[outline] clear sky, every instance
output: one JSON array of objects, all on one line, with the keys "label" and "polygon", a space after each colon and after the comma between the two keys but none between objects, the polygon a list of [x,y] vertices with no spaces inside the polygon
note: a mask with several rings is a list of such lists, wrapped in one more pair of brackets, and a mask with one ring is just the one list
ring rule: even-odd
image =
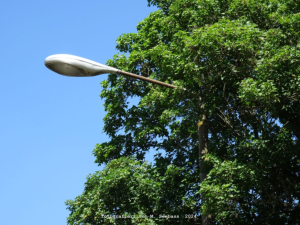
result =
[{"label": "clear sky", "polygon": [[[27,224],[34,225],[52,225],[65,224],[69,212],[64,203],[68,199],[73,199],[82,193],[87,175],[101,169],[94,162],[92,151],[96,144],[107,141],[108,137],[102,132],[105,113],[103,103],[99,96],[101,89],[100,82],[105,79],[107,75],[85,78],[76,78],[61,76],[47,69],[44,65],[44,59],[49,55],[62,53],[80,56],[105,64],[116,53],[115,42],[119,35],[126,33],[136,32],[136,24],[157,9],[147,7],[147,0],[114,0],[110,1],[92,0],[85,1],[73,0],[63,0],[41,1],[36,0],[22,1],[11,0],[2,2],[0,18],[1,31],[0,40],[1,49],[0,60],[1,72],[0,93],[0,177],[1,181],[0,190],[0,224],[11,225]],[[151,161],[151,153],[146,159]]]}]

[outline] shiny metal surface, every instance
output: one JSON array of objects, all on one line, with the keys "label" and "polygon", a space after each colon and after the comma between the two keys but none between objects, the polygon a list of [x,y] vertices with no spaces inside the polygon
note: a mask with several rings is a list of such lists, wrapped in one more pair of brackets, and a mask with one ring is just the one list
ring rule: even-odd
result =
[{"label": "shiny metal surface", "polygon": [[76,77],[83,77],[94,76],[107,73],[115,73],[119,71],[116,69],[84,58],[72,55],[64,54],[55,54],[57,55],[52,55],[46,58],[44,63],[46,67],[53,71],[62,75]]}]

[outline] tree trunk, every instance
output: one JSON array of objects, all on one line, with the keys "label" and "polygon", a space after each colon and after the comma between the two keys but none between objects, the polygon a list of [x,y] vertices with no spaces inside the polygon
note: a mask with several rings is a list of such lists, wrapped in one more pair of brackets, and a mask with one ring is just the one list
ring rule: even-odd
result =
[{"label": "tree trunk", "polygon": [[[208,171],[209,173],[207,166],[206,166],[203,158],[201,158],[207,154],[208,154],[207,143],[208,145],[208,127],[205,114],[202,117],[202,121],[199,121],[198,124],[198,130],[199,150],[199,159],[200,179],[200,184],[206,178]],[[205,214],[207,215],[202,215],[202,225],[213,225],[213,223],[211,214]],[[202,192],[201,195],[201,201],[202,205],[205,200],[204,194]]]}]

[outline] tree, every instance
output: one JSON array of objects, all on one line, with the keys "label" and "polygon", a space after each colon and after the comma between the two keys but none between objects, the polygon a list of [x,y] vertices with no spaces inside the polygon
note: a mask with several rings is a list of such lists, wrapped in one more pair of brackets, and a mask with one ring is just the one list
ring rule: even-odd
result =
[{"label": "tree", "polygon": [[[176,85],[177,89],[168,89],[110,73],[107,80],[102,82],[101,98],[105,98],[105,108],[106,112],[104,130],[111,138],[109,142],[97,144],[93,152],[97,164],[107,163],[106,169],[89,177],[83,194],[72,201],[66,201],[70,212],[68,224],[211,224],[300,224],[300,209],[299,205],[300,191],[300,153],[299,149],[300,127],[300,2],[292,0],[148,0],[149,5],[157,6],[159,10],[152,13],[137,25],[137,33],[124,34],[117,39],[117,47],[120,52],[129,53],[129,56],[117,54],[106,64],[120,69]],[[117,215],[126,214],[155,215],[155,218],[131,219],[98,219],[101,214]],[[154,166],[143,163],[145,153],[152,148],[163,151],[164,155],[157,153]],[[202,128],[208,134],[200,148],[198,133]],[[133,97],[140,99],[137,106],[128,107],[128,99]],[[180,218],[159,218],[159,214],[172,215],[180,215]],[[196,218],[188,219],[184,218],[184,214],[195,214]],[[138,170],[132,169],[136,167],[143,168]],[[208,219],[202,223],[203,218]]]}]

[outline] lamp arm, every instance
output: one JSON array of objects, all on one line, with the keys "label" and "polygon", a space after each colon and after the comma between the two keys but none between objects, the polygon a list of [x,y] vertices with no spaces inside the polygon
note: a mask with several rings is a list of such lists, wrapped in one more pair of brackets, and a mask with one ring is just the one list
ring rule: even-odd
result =
[{"label": "lamp arm", "polygon": [[177,87],[178,86],[173,85],[163,82],[152,79],[142,76],[141,76],[127,72],[119,70],[116,73],[122,74],[123,75],[132,77],[136,79],[138,79],[152,83],[169,88],[173,88],[173,89]]}]

